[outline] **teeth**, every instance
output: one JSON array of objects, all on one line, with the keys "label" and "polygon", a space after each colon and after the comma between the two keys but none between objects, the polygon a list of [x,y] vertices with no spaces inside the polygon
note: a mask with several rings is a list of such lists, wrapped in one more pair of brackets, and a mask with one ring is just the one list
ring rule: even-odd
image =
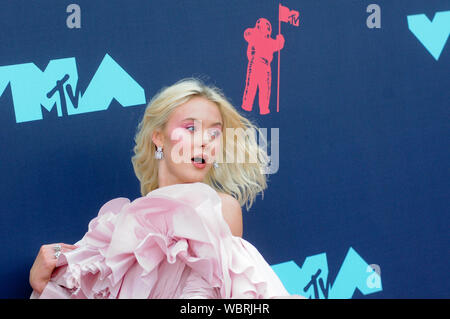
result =
[{"label": "teeth", "polygon": [[193,161],[197,163],[204,163],[204,159],[199,157],[195,157],[194,159],[193,157]]}]

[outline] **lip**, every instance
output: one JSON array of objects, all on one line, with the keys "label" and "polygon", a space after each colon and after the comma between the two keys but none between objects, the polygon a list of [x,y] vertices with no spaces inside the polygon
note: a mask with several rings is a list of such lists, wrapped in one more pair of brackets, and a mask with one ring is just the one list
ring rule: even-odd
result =
[{"label": "lip", "polygon": [[197,168],[202,169],[206,167],[206,163],[197,163],[192,161],[192,164]]},{"label": "lip", "polygon": [[199,153],[201,154],[194,155],[193,158],[198,157],[200,157],[204,159],[207,164],[208,162],[208,156],[205,154]]},{"label": "lip", "polygon": [[[195,167],[201,169],[205,168],[208,162],[208,157],[204,154],[199,154],[192,157],[191,162]],[[197,157],[202,158],[204,159],[205,163],[198,163],[193,160],[193,159]]]}]

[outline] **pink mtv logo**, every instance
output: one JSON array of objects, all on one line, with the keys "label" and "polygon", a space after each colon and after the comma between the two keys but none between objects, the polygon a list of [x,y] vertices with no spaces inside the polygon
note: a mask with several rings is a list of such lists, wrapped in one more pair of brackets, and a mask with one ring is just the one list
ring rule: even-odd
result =
[{"label": "pink mtv logo", "polygon": [[258,97],[259,101],[259,110],[261,115],[270,114],[269,106],[270,100],[272,76],[271,64],[274,52],[278,51],[278,71],[277,94],[277,113],[279,110],[279,90],[280,58],[280,51],[284,46],[285,40],[281,32],[281,22],[286,22],[296,26],[299,26],[299,11],[291,10],[279,4],[279,34],[274,38],[271,37],[272,29],[271,23],[265,18],[259,18],[256,22],[255,27],[247,28],[244,33],[244,39],[248,42],[247,53],[248,60],[246,82],[243,96],[242,109],[248,111],[252,110],[257,89],[259,93]]}]

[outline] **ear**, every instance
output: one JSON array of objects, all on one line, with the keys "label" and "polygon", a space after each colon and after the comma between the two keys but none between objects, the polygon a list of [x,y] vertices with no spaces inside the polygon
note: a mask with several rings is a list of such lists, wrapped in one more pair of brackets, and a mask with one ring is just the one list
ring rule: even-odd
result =
[{"label": "ear", "polygon": [[153,143],[157,146],[163,146],[164,144],[164,135],[162,131],[158,129],[157,129],[153,131],[152,138]]}]

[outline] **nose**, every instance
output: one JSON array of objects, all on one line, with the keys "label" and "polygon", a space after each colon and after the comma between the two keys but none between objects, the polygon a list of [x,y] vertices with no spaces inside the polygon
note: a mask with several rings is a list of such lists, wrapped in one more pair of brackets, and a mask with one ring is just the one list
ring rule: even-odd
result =
[{"label": "nose", "polygon": [[212,140],[212,138],[210,134],[206,131],[202,133],[202,138],[201,136],[202,140],[202,148],[204,148],[208,147],[208,146]]},{"label": "nose", "polygon": [[208,130],[198,130],[194,135],[194,139],[193,143],[195,147],[201,147],[202,149],[208,146],[212,139],[209,135],[207,131]]}]

